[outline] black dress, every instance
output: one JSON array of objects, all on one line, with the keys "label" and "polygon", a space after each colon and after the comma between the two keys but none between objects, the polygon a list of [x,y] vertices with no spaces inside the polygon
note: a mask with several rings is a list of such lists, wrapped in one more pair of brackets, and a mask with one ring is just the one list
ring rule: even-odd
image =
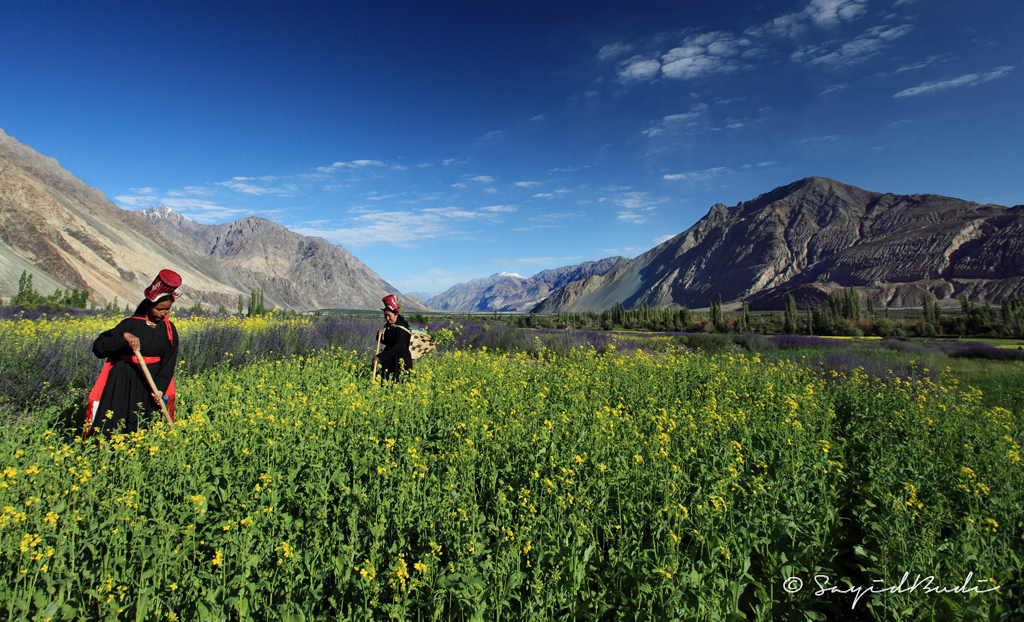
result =
[{"label": "black dress", "polygon": [[[159,406],[153,401],[148,383],[137,363],[123,358],[132,356],[132,352],[124,337],[125,332],[138,336],[142,357],[159,357],[159,362],[146,364],[157,388],[166,395],[174,374],[179,348],[178,335],[172,323],[158,322],[155,327],[150,327],[145,319],[132,317],[122,320],[114,329],[101,333],[93,345],[93,353],[100,358],[107,358],[111,365],[96,411],[93,428],[101,430],[108,435],[124,424],[123,432],[133,432],[138,430],[140,423],[148,423],[159,410]],[[113,413],[111,418],[105,417],[108,410]]]},{"label": "black dress", "polygon": [[381,369],[381,378],[387,380],[399,380],[402,369],[412,370],[412,358],[409,350],[410,338],[410,333],[396,326],[409,328],[409,324],[400,314],[394,325],[387,324],[380,342],[386,347],[377,356]]}]

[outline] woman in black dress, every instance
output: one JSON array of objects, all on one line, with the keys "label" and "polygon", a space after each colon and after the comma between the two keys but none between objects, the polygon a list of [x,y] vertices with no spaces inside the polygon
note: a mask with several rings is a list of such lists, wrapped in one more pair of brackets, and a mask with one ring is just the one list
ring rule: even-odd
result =
[{"label": "woman in black dress", "polygon": [[[93,345],[93,352],[97,357],[108,359],[90,395],[86,417],[86,435],[93,429],[99,429],[107,436],[120,430],[126,433],[136,432],[142,423],[150,423],[155,413],[159,413],[161,400],[165,400],[173,418],[174,392],[173,378],[179,349],[178,335],[168,316],[175,298],[179,295],[174,291],[181,283],[180,276],[169,270],[162,270],[151,286],[145,290],[145,298],[138,306],[133,316],[123,320],[114,328],[99,335]],[[133,354],[134,349],[139,349],[154,381],[158,392],[153,392]]]},{"label": "woman in black dress", "polygon": [[401,373],[403,369],[407,371],[412,369],[412,358],[409,349],[410,337],[409,324],[401,314],[395,295],[389,295],[382,299],[385,305],[384,312],[386,323],[385,329],[378,331],[377,336],[386,348],[374,357],[374,361],[380,363],[382,379],[398,381],[401,377]]}]

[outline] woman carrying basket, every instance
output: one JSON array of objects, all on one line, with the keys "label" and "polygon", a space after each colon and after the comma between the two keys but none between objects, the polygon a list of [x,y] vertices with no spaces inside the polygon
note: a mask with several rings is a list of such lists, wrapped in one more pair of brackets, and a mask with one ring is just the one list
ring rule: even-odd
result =
[{"label": "woman carrying basket", "polygon": [[[114,328],[100,334],[93,344],[93,354],[107,360],[89,396],[85,424],[86,436],[94,429],[99,429],[108,436],[119,429],[126,433],[136,432],[142,423],[149,423],[155,414],[161,412],[161,402],[165,402],[171,419],[173,418],[175,389],[173,379],[179,348],[178,333],[169,320],[169,313],[174,300],[180,295],[174,291],[181,285],[181,276],[170,270],[161,270],[158,276],[144,292],[145,298],[141,301],[132,317],[125,318]],[[155,393],[141,368],[140,362],[145,364],[156,387]],[[143,361],[136,360],[133,351],[140,351]]]},{"label": "woman carrying basket", "polygon": [[375,355],[373,360],[375,364],[380,363],[382,379],[396,381],[400,380],[402,370],[412,370],[412,357],[409,349],[410,339],[409,324],[401,314],[397,300],[394,295],[388,295],[382,299],[385,306],[382,310],[385,316],[386,324],[385,328],[377,332],[378,341],[385,346],[384,350]]}]

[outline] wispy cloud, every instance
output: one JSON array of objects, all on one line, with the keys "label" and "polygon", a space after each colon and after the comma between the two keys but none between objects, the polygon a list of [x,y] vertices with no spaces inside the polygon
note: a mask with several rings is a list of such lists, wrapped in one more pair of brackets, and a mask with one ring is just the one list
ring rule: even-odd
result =
[{"label": "wispy cloud", "polygon": [[838,91],[846,89],[849,85],[845,83],[840,84],[832,85],[823,90],[821,94],[822,96]]},{"label": "wispy cloud", "polygon": [[919,86],[906,89],[893,95],[894,98],[904,98],[933,93],[966,86],[974,86],[1004,77],[1013,70],[1015,66],[1001,66],[990,72],[981,74],[977,73],[966,74],[957,78],[943,81],[926,83]]},{"label": "wispy cloud", "polygon": [[613,44],[605,45],[599,50],[597,55],[600,60],[605,61],[618,58],[632,51],[636,47],[632,44],[618,42]]},{"label": "wispy cloud", "polygon": [[616,219],[633,224],[642,224],[647,222],[652,214],[666,199],[650,197],[650,193],[635,191],[618,193],[610,197],[602,197],[598,202],[612,202],[620,208],[616,212]]},{"label": "wispy cloud", "polygon": [[691,129],[700,125],[704,122],[704,115],[708,108],[707,104],[699,103],[692,106],[689,112],[668,115],[653,123],[649,129],[642,131],[643,134],[649,137],[653,137],[683,129]]},{"label": "wispy cloud", "polygon": [[197,222],[208,224],[220,223],[235,220],[241,217],[253,214],[253,210],[227,207],[207,200],[180,198],[166,198],[161,202],[166,206],[187,216]]},{"label": "wispy cloud", "polygon": [[807,138],[794,142],[803,143],[810,143],[823,142],[836,141],[840,139],[841,137],[837,135],[826,135],[824,136]]},{"label": "wispy cloud", "polygon": [[377,160],[362,159],[348,162],[336,162],[329,166],[318,167],[317,170],[324,172],[332,172],[343,169],[356,169],[368,167],[383,167],[387,165],[382,161]]},{"label": "wispy cloud", "polygon": [[123,207],[132,207],[141,208],[153,206],[159,199],[158,195],[154,193],[154,188],[129,189],[140,193],[133,195],[125,195],[115,196],[114,200]]},{"label": "wispy cloud", "polygon": [[895,73],[903,73],[909,71],[919,70],[948,60],[948,56],[944,55],[937,55],[927,58],[926,60],[911,64],[902,66],[895,70]]},{"label": "wispy cloud", "polygon": [[665,174],[662,178],[669,181],[684,180],[701,181],[706,180],[724,173],[728,172],[728,167],[714,167],[707,169],[674,174]]},{"label": "wispy cloud", "polygon": [[827,53],[822,46],[802,46],[791,54],[791,59],[796,62],[805,62],[811,64],[821,64],[837,67],[855,65],[879,53],[888,47],[890,42],[906,35],[913,29],[913,25],[905,24],[898,26],[878,26],[870,28],[856,38],[841,45],[838,49]]},{"label": "wispy cloud", "polygon": [[352,219],[354,226],[348,227],[330,228],[322,226],[295,226],[290,228],[300,234],[321,237],[338,244],[355,247],[383,243],[401,247],[414,247],[418,241],[463,233],[459,227],[470,222],[480,220],[493,222],[503,214],[516,210],[515,206],[499,206],[495,205],[476,210],[457,207],[428,208],[414,211],[352,210],[356,214]]},{"label": "wispy cloud", "polygon": [[811,25],[823,28],[832,28],[845,21],[852,21],[865,13],[867,0],[813,0],[800,12],[779,16],[760,26],[749,28],[743,33],[752,36],[774,35],[779,37],[794,38],[799,36],[806,32]]},{"label": "wispy cloud", "polygon": [[472,181],[483,183],[492,183],[495,181],[495,177],[485,175],[479,175],[469,178]]},{"label": "wispy cloud", "polygon": [[526,188],[536,187],[537,186],[542,185],[543,182],[535,181],[519,181],[514,183],[514,185],[519,187]]},{"label": "wispy cloud", "polygon": [[[242,193],[258,196],[262,195],[293,196],[299,187],[293,184],[289,184],[279,187],[267,187],[247,182],[257,181],[257,178],[247,177],[235,177],[231,180],[217,183],[216,185],[223,186]],[[272,177],[269,179],[277,179]],[[258,178],[261,180],[266,178]]]}]

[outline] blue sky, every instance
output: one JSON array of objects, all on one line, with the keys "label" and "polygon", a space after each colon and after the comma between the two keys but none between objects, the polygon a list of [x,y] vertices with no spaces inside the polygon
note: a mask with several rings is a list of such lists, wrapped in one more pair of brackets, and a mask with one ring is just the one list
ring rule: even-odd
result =
[{"label": "blue sky", "polygon": [[902,0],[815,0],[756,2],[437,2],[170,3],[56,2],[5,2],[0,18],[0,128],[59,163],[127,210],[165,204],[202,223],[219,223],[254,214],[343,245],[401,291],[438,291],[464,280],[503,271],[524,274],[613,255],[635,256],[694,224],[716,201],[731,205],[810,175],[825,176],[879,192],[940,194],[1005,205],[1024,204],[1024,7],[1018,1]]}]

